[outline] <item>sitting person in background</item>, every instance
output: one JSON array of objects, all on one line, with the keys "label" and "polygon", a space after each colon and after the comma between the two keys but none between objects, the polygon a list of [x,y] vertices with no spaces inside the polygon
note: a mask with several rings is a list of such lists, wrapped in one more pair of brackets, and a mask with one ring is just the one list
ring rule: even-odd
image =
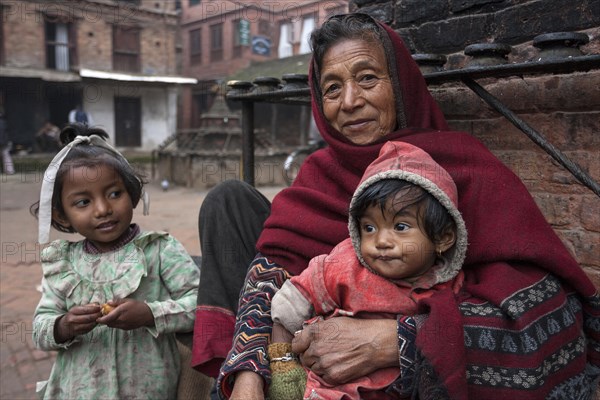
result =
[{"label": "sitting person in background", "polygon": [[383,147],[379,156],[367,169],[351,201],[349,215],[349,237],[334,248],[329,255],[314,257],[302,273],[287,280],[273,298],[271,315],[274,323],[271,343],[268,348],[272,378],[269,393],[270,400],[288,400],[308,398],[350,400],[390,398],[384,391],[400,377],[400,369],[396,367],[385,368],[341,385],[331,386],[308,368],[306,390],[303,384],[306,380],[300,366],[293,368],[298,359],[291,349],[292,333],[300,331],[305,323],[316,315],[315,321],[341,315],[363,318],[387,318],[396,319],[396,315],[415,316],[419,301],[432,296],[434,292],[448,290],[456,294],[460,291],[464,277],[461,268],[467,250],[467,230],[458,208],[458,196],[455,184],[449,174],[426,153],[417,147],[401,142],[388,142]]},{"label": "sitting person in background", "polygon": [[49,121],[48,120],[36,134],[36,142],[41,152],[57,152],[60,148],[60,129]]}]

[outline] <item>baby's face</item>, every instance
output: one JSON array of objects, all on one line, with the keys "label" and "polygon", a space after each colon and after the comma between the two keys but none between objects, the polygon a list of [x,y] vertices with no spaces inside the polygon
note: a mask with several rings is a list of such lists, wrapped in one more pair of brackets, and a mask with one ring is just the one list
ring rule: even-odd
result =
[{"label": "baby's face", "polygon": [[396,280],[401,279],[412,282],[425,273],[434,263],[436,257],[435,250],[435,245],[420,228],[419,204],[416,204],[403,208],[397,197],[387,201],[383,211],[378,204],[368,207],[359,222],[361,241],[361,252],[364,259],[371,269],[386,278]]}]

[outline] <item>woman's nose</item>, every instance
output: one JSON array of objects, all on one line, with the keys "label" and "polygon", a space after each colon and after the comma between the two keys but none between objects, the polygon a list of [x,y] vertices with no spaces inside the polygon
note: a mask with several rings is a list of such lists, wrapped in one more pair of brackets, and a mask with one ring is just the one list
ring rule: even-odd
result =
[{"label": "woman's nose", "polygon": [[348,82],[343,86],[342,97],[342,109],[345,111],[351,111],[355,109],[364,105],[364,99],[362,95],[362,91],[359,85],[355,82]]}]

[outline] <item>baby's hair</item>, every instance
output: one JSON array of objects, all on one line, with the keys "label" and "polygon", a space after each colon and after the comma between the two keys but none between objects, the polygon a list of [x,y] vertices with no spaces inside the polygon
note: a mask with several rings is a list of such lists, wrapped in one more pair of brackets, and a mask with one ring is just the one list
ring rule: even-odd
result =
[{"label": "baby's hair", "polygon": [[[70,150],[57,171],[52,198],[52,208],[64,216],[64,209],[61,200],[64,178],[70,169],[80,167],[96,168],[103,164],[112,168],[119,174],[130,197],[134,208],[136,207],[143,193],[143,187],[146,182],[144,176],[138,172],[122,157],[103,147],[87,143],[82,143],[75,146]],[[78,136],[86,136],[97,135],[106,141],[109,136],[105,131],[99,128],[90,127],[79,123],[73,123],[64,127],[60,134],[60,140],[65,145],[69,144]],[[62,232],[75,233],[74,228],[63,226],[53,218],[51,223],[54,228]],[[39,211],[39,201],[30,206],[30,212],[37,218]]]},{"label": "baby's hair", "polygon": [[419,186],[407,181],[399,179],[382,179],[369,186],[362,192],[358,195],[349,211],[351,217],[356,221],[358,227],[360,225],[360,219],[364,214],[367,208],[374,206],[380,206],[382,213],[385,212],[386,203],[389,199],[393,199],[398,193],[403,192],[401,203],[403,209],[413,205],[420,205],[419,209],[418,220],[419,226],[422,230],[433,243],[437,243],[444,233],[450,230],[456,231],[456,226],[454,220],[446,208],[431,194]]}]

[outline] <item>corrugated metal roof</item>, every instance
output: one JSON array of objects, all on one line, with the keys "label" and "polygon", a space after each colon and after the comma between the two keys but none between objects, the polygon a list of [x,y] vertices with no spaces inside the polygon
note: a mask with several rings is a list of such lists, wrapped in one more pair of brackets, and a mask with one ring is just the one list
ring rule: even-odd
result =
[{"label": "corrugated metal roof", "polygon": [[279,79],[286,74],[308,74],[310,61],[312,53],[306,54],[251,64],[250,66],[237,72],[226,79],[226,82],[231,80],[246,81],[250,81],[251,82],[258,77],[274,77]]}]

